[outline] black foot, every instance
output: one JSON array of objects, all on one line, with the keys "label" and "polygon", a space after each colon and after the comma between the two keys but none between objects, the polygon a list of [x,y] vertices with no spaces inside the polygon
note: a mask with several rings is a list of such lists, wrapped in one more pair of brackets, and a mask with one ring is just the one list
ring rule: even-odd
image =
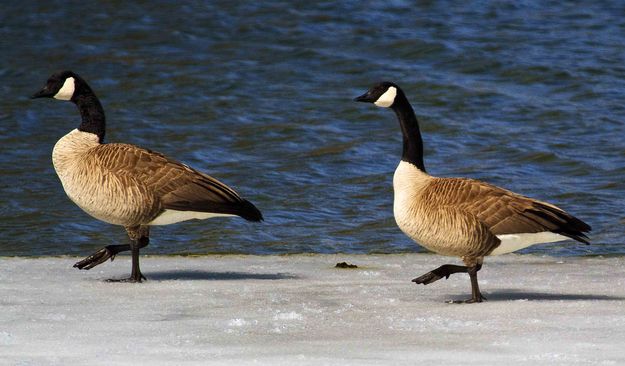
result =
[{"label": "black foot", "polygon": [[80,269],[88,270],[106,261],[110,258],[112,262],[119,251],[115,250],[114,246],[108,246],[101,249],[89,256],[79,262],[75,263],[73,267]]},{"label": "black foot", "polygon": [[427,273],[423,275],[412,280],[412,282],[414,282],[417,284],[422,284],[426,285],[434,282],[444,277],[447,279],[449,278],[449,274],[447,274],[437,273],[437,269]]},{"label": "black foot", "polygon": [[423,275],[412,280],[414,282],[418,284],[422,284],[426,285],[434,282],[444,277],[448,279],[451,274],[463,272],[467,273],[467,267],[447,264],[439,267]]},{"label": "black foot", "polygon": [[140,283],[144,280],[148,280],[147,279],[144,275],[140,273],[139,276],[132,276],[128,278],[118,279],[107,279],[106,282],[126,283]]},{"label": "black foot", "polygon": [[465,300],[452,300],[448,301],[448,303],[453,304],[463,304],[480,303],[487,300],[487,298],[485,297],[480,293],[478,297],[473,298]]}]

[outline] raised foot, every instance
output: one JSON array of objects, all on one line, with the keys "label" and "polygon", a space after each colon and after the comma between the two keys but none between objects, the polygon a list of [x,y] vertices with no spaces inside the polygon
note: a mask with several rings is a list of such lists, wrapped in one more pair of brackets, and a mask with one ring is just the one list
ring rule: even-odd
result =
[{"label": "raised foot", "polygon": [[414,282],[417,284],[422,284],[426,285],[434,282],[444,277],[448,279],[450,275],[449,273],[441,273],[440,268],[429,272],[412,280],[412,282]]},{"label": "raised foot", "polygon": [[110,258],[112,262],[113,261],[117,252],[114,251],[108,246],[101,249],[89,256],[73,265],[74,268],[88,270],[106,261]]}]

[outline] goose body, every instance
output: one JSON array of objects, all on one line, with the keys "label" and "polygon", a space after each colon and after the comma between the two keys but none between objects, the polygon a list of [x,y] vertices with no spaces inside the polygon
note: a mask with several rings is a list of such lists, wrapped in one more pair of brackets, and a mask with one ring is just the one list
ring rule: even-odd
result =
[{"label": "goose body", "polygon": [[242,198],[231,188],[215,179],[184,164],[169,158],[162,154],[129,144],[103,142],[105,130],[104,114],[98,99],[84,80],[71,71],[64,71],[51,76],[44,88],[32,97],[50,97],[74,102],[81,112],[82,122],[79,127],[66,134],[55,144],[52,155],[53,165],[68,197],[84,211],[95,218],[108,223],[125,227],[132,241],[131,245],[112,245],[104,248],[76,264],[77,269],[90,269],[124,250],[133,250],[133,269],[130,281],[140,282],[143,277],[138,266],[139,248],[148,245],[149,226],[170,224],[193,219],[205,219],[218,216],[239,216],[251,221],[262,221],[262,215],[254,205]]},{"label": "goose body", "polygon": [[[203,219],[219,216],[232,216],[238,213],[254,220],[255,211],[247,212],[243,209],[248,205],[230,188],[213,178],[165,156],[133,145],[116,143],[102,144],[97,141],[97,136],[75,129],[60,139],[53,149],[53,164],[68,197],[85,212],[97,219],[111,224],[126,226],[149,225],[165,225],[193,219]],[[204,203],[205,207],[198,207],[196,212],[192,207],[193,202],[199,206]]]},{"label": "goose body", "polygon": [[554,205],[517,194],[508,190],[473,179],[432,177],[409,163],[401,161],[395,173],[393,182],[395,195],[394,206],[394,214],[397,224],[403,232],[429,250],[443,255],[477,257],[510,253],[536,244],[566,240],[567,236],[550,230],[560,231],[585,243],[585,239],[571,228],[566,232],[565,222],[574,222],[576,219]]},{"label": "goose body", "polygon": [[376,85],[355,101],[369,102],[381,107],[393,109],[398,117],[403,136],[402,158],[393,176],[394,200],[393,210],[397,225],[405,234],[428,250],[444,255],[461,257],[466,266],[444,265],[412,281],[427,284],[457,272],[469,272],[472,285],[472,297],[468,302],[480,302],[483,298],[477,284],[477,272],[481,267],[485,256],[509,253],[536,244],[572,239],[588,244],[585,233],[591,230],[590,226],[554,205],[524,196],[481,181],[465,178],[443,178],[431,176],[426,172],[423,160],[423,145],[417,119],[403,91],[394,83],[384,82]]}]

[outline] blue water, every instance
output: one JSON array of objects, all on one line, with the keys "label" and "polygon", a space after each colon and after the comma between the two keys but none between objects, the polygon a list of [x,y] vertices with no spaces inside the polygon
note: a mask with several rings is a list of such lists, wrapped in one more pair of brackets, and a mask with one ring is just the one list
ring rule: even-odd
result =
[{"label": "blue water", "polygon": [[351,101],[378,80],[391,80],[402,86],[414,106],[423,131],[428,171],[433,175],[474,177],[556,204],[593,225],[591,247],[567,242],[531,247],[524,252],[554,255],[625,255],[625,17],[625,3],[517,1],[504,2],[468,1],[455,5],[442,1],[406,2],[400,1],[292,2],[165,2],[86,1],[70,5],[63,1],[3,2],[0,18],[0,255],[85,255],[104,245],[127,242],[124,229],[93,220],[67,199],[52,168],[50,155],[54,143],[81,121],[72,103],[28,99],[55,70],[71,69],[86,78],[101,100],[108,118],[107,140],[133,143],[164,153],[210,174],[231,185],[263,211],[266,221],[260,225],[239,219],[218,219],[153,228],[148,253],[244,253],[267,254],[306,252],[410,252],[422,250],[400,232],[392,217],[392,174],[398,162],[401,146],[399,127],[392,112]]}]

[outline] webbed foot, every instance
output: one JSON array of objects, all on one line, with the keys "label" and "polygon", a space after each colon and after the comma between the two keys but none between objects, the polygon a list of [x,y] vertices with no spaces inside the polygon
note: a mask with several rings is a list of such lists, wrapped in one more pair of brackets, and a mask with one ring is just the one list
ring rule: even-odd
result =
[{"label": "webbed foot", "polygon": [[138,273],[138,275],[134,275],[134,274],[127,278],[117,279],[107,279],[106,282],[109,282],[114,283],[112,282],[121,283],[140,283],[144,280],[148,280],[147,279],[142,273]]},{"label": "webbed foot", "polygon": [[88,270],[110,259],[113,261],[115,257],[120,251],[115,245],[111,245],[103,248],[90,255],[84,259],[74,264],[73,267],[80,269]]},{"label": "webbed foot", "polygon": [[434,282],[444,277],[447,279],[449,278],[449,274],[447,274],[437,273],[437,270],[434,270],[427,273],[412,280],[412,282],[414,282],[417,284],[422,284],[426,285]]},{"label": "webbed foot", "polygon": [[479,295],[477,297],[473,297],[469,299],[465,300],[452,300],[448,301],[448,303],[453,304],[465,304],[480,303],[487,300],[488,299],[481,294],[480,292]]},{"label": "webbed foot", "polygon": [[422,284],[426,285],[434,282],[444,277],[448,279],[451,274],[462,272],[467,272],[467,267],[447,264],[439,267],[423,275],[412,280],[414,282],[418,284]]}]

